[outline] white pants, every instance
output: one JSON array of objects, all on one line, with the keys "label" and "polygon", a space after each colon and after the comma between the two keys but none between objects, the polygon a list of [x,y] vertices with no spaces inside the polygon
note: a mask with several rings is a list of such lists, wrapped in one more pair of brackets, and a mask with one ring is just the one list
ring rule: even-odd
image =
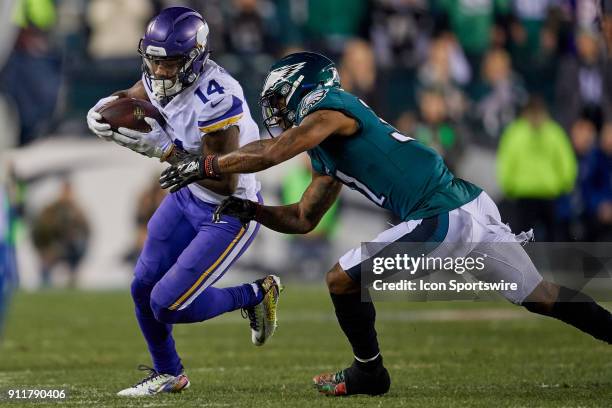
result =
[{"label": "white pants", "polygon": [[[500,291],[500,294],[513,303],[521,304],[543,279],[521,244],[532,239],[532,232],[513,234],[509,227],[502,223],[499,211],[492,199],[483,191],[477,198],[461,207],[449,212],[439,224],[444,223],[441,242],[428,256],[435,257],[484,257],[484,270],[470,272],[474,277],[485,282],[498,282],[503,281],[517,284],[518,290]],[[425,220],[412,220],[401,223],[379,234],[373,242],[391,243],[404,240],[412,234],[422,233],[426,223],[430,223],[430,219]],[[339,264],[353,279],[363,260],[360,246],[350,250],[340,258]],[[440,232],[440,225],[438,225],[436,234]]]}]

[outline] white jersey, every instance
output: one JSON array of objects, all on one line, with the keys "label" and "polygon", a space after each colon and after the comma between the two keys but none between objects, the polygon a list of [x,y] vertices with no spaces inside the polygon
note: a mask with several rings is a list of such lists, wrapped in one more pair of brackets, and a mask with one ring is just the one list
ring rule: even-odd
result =
[{"label": "white jersey", "polygon": [[[166,120],[165,129],[176,146],[192,154],[202,154],[202,139],[206,134],[218,131],[234,125],[238,126],[240,131],[239,144],[241,146],[259,139],[259,128],[252,118],[240,84],[221,67],[209,59],[200,77],[190,86],[174,97],[167,105],[163,106],[154,98],[151,85],[144,74],[142,78],[148,96],[152,104],[159,110]],[[260,189],[260,185],[253,174],[240,174],[234,196],[257,201],[257,194]],[[203,201],[216,204],[222,201],[225,197],[201,186],[196,183],[192,183],[188,187],[194,195]]]}]

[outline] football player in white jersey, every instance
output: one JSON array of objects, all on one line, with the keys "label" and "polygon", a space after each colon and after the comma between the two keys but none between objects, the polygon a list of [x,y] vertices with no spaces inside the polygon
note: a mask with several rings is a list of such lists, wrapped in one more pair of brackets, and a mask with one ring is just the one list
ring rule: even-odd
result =
[{"label": "football player in white jersey", "polygon": [[[181,391],[190,385],[176,350],[171,332],[173,324],[200,322],[237,309],[245,310],[250,322],[252,342],[260,346],[273,334],[276,326],[276,306],[281,287],[278,277],[271,275],[252,283],[226,288],[217,288],[213,286],[251,243],[260,226],[254,222],[243,224],[234,217],[225,217],[222,224],[212,222],[215,206],[230,195],[261,202],[258,183],[253,174],[229,175],[218,180],[198,181],[166,197],[149,222],[147,239],[136,266],[131,290],[138,322],[151,354],[153,367],[141,366],[149,374],[135,385],[118,392],[119,396],[138,396]],[[143,77],[131,88],[102,99],[87,113],[88,127],[99,137],[119,144],[141,154],[172,163],[191,155],[228,153],[255,140],[260,133],[251,116],[240,85],[222,68],[208,58],[208,26],[200,14],[186,7],[171,7],[164,10],[151,20],[138,47],[143,61]],[[97,111],[105,105],[122,96],[149,100],[167,120],[163,127],[153,118],[145,118],[152,130],[146,133],[120,127],[115,133]]]}]

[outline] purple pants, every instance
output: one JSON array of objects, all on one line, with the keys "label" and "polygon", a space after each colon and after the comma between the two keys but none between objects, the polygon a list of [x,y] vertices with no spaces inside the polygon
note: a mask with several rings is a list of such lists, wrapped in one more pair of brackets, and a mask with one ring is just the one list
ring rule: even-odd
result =
[{"label": "purple pants", "polygon": [[252,222],[245,227],[236,218],[224,216],[221,223],[212,223],[212,216],[216,206],[202,201],[195,197],[187,187],[165,197],[149,222],[147,238],[135,269],[132,291],[138,321],[152,356],[155,369],[160,372],[176,375],[183,369],[175,348],[171,333],[172,323],[188,323],[206,320],[223,313],[256,304],[259,300],[249,284],[220,289],[212,287],[248,247],[259,229],[259,224]]}]

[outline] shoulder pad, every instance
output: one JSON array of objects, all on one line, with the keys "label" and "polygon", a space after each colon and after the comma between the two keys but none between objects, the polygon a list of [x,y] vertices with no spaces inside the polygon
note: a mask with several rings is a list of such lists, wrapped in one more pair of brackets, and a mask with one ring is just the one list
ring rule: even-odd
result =
[{"label": "shoulder pad", "polygon": [[343,107],[343,103],[336,93],[336,88],[323,88],[321,89],[317,89],[311,92],[304,97],[298,106],[297,111],[297,118],[296,123],[300,123],[307,115],[319,109],[328,108],[337,109]]}]

